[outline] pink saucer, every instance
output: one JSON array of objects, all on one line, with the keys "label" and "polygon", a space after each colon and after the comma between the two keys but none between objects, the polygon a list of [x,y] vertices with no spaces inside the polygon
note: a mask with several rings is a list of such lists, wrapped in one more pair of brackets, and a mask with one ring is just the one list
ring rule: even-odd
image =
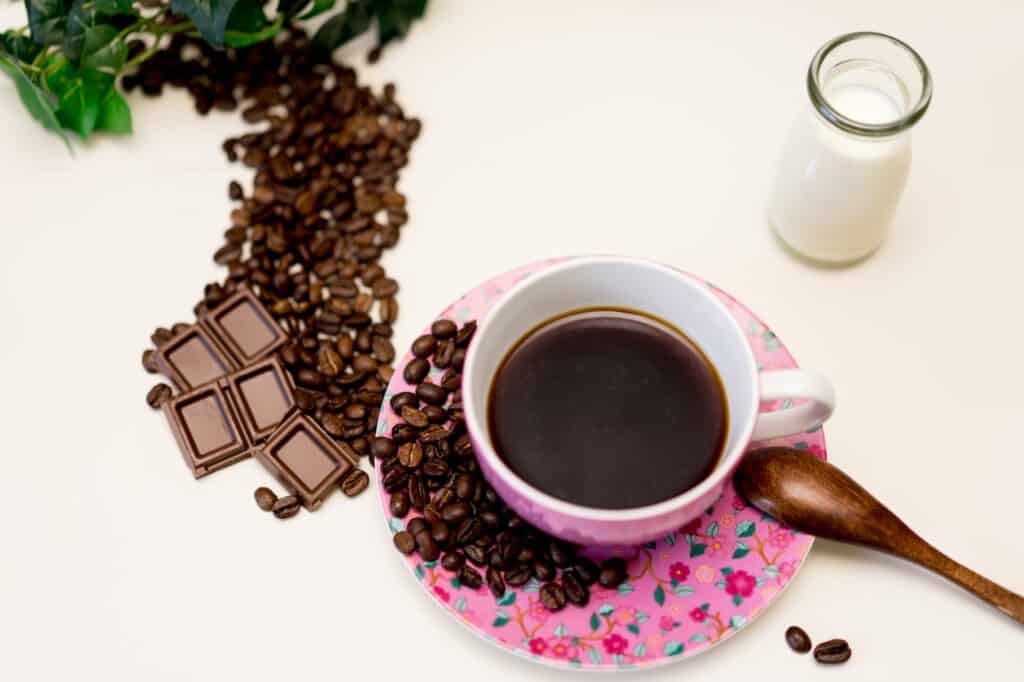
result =
[{"label": "pink saucer", "polygon": [[[604,670],[648,668],[694,656],[731,637],[776,599],[794,576],[811,547],[814,538],[791,530],[743,503],[729,483],[722,497],[698,519],[659,541],[639,547],[629,563],[629,580],[613,591],[593,586],[589,606],[550,613],[539,604],[537,581],[509,590],[498,600],[485,587],[471,591],[435,562],[423,562],[415,555],[404,557],[396,552],[437,603],[482,638],[521,657],[559,667]],[[761,369],[789,368],[798,366],[774,333],[744,306],[719,289],[712,287],[748,334]],[[514,283],[559,261],[546,261],[529,265],[488,280],[439,314],[460,323],[478,318]],[[411,389],[401,376],[412,355],[408,352],[398,364],[385,396],[377,432],[387,434],[399,419],[389,407],[392,394]],[[824,434],[821,429],[771,442],[806,449],[818,457],[826,458]],[[377,485],[390,532],[397,534],[414,515],[403,520],[390,517],[388,494]]]}]

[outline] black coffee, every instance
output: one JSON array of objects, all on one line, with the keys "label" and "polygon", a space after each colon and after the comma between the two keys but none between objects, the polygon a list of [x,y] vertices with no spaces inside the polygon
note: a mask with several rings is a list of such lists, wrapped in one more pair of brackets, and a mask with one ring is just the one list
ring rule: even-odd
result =
[{"label": "black coffee", "polygon": [[530,484],[558,498],[589,507],[615,509],[639,507],[663,501],[690,489],[711,474],[722,449],[729,419],[721,379],[701,350],[679,331],[644,315],[624,310],[579,310],[545,323],[522,338],[506,356],[494,379],[489,400],[489,429],[496,451],[513,471]]}]

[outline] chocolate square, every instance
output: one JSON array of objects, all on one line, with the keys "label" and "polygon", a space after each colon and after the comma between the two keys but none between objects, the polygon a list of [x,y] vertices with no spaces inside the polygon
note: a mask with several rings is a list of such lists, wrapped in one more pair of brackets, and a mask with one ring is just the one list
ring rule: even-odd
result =
[{"label": "chocolate square", "polygon": [[238,366],[232,357],[222,349],[214,338],[200,326],[193,325],[175,336],[157,351],[156,359],[161,372],[171,380],[181,392],[185,392],[215,380],[234,370]]},{"label": "chocolate square", "polygon": [[287,373],[276,358],[270,358],[231,374],[225,380],[249,439],[253,443],[259,443],[272,434],[294,405],[293,389]]},{"label": "chocolate square", "polygon": [[236,361],[238,366],[245,366],[265,357],[279,348],[286,342],[287,336],[252,292],[243,288],[206,315],[200,320],[220,341]]},{"label": "chocolate square", "polygon": [[299,497],[307,509],[316,510],[324,500],[357,465],[357,459],[346,449],[331,439],[316,422],[296,410],[279,427],[262,447],[254,451],[256,458],[291,492]]},{"label": "chocolate square", "polygon": [[196,479],[249,457],[250,444],[239,425],[239,419],[229,395],[217,384],[210,385],[179,396],[168,402],[164,408],[187,465]]}]

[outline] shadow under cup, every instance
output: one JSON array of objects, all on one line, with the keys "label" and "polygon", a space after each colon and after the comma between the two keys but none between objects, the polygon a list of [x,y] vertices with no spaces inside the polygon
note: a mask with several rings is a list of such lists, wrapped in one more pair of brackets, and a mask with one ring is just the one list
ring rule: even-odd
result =
[{"label": "shadow under cup", "polygon": [[[528,522],[557,537],[583,545],[633,545],[657,538],[685,524],[713,502],[739,461],[751,437],[759,406],[759,376],[751,347],[731,314],[706,283],[677,270],[644,260],[612,257],[589,257],[570,260],[525,279],[509,290],[481,321],[464,366],[463,393],[467,424],[484,475],[506,503]],[[556,316],[582,308],[622,308],[635,310],[664,320],[685,333],[704,352],[722,379],[729,416],[727,436],[717,465],[705,480],[674,497],[648,506],[614,510],[585,507],[553,497],[522,480],[496,455],[488,428],[488,401],[491,384],[508,350],[527,333]]]}]

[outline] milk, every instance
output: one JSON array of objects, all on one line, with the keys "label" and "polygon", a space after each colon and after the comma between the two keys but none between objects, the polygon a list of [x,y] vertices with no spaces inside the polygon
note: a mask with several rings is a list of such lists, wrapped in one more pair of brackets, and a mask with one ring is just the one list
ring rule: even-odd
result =
[{"label": "milk", "polygon": [[[790,247],[812,259],[835,263],[853,262],[868,255],[881,246],[906,182],[911,160],[911,150],[909,130],[877,138],[842,130],[813,107],[807,107],[798,117],[787,136],[768,206],[768,218],[777,233]],[[894,76],[878,64],[856,64],[825,83],[822,91],[829,106],[838,113],[861,124],[886,124],[898,119],[905,114],[906,103],[893,98],[903,89],[894,87]]]}]

